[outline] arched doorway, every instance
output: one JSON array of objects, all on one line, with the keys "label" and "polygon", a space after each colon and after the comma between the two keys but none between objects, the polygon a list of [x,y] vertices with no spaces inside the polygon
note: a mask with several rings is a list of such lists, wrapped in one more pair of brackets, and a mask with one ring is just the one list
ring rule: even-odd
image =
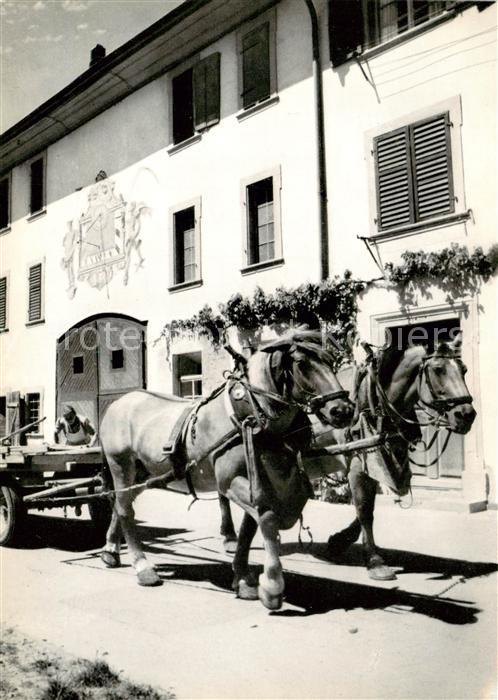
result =
[{"label": "arched doorway", "polygon": [[82,321],[71,328],[57,340],[57,360],[56,377],[57,385],[56,404],[57,416],[60,416],[63,404],[71,404],[79,414],[87,416],[95,426],[99,425],[108,406],[115,400],[130,390],[146,387],[145,357],[145,339],[146,323],[120,314],[93,316]]}]

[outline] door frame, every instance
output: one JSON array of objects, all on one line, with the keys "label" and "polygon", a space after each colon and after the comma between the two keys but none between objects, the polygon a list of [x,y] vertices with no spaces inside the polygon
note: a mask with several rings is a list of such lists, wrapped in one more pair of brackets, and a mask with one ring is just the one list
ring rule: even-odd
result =
[{"label": "door frame", "polygon": [[[479,375],[479,339],[478,306],[476,298],[465,298],[453,304],[439,304],[408,309],[402,312],[399,308],[390,312],[370,316],[370,327],[372,342],[377,345],[383,345],[387,328],[391,326],[415,325],[419,323],[443,321],[458,317],[462,334],[462,358],[468,369],[466,377],[466,382],[473,399],[473,404],[477,414],[474,424],[470,432],[465,436],[464,445],[464,466],[462,474],[462,484],[468,472],[483,472],[484,468],[482,440],[481,397]],[[443,484],[454,482],[454,478],[441,477],[433,482]],[[426,483],[430,480],[425,477],[420,477]]]}]

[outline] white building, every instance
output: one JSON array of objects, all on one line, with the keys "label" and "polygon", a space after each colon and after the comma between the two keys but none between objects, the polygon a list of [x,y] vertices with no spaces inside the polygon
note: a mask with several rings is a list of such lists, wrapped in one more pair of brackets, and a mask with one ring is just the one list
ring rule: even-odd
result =
[{"label": "white building", "polygon": [[[494,74],[496,8],[472,3],[426,2],[334,2],[298,0],[190,0],[106,57],[97,46],[88,71],[2,135],[1,224],[2,410],[6,433],[24,409],[24,421],[47,416],[29,440],[50,439],[61,402],[69,402],[97,423],[111,399],[136,386],[193,396],[217,384],[229,360],[200,339],[188,337],[175,341],[168,359],[163,342],[155,343],[165,322],[193,315],[208,302],[214,307],[234,293],[294,285],[351,269],[363,278],[379,275],[358,235],[369,236],[383,262],[396,261],[405,249],[438,249],[453,241],[488,247],[495,240]],[[429,321],[460,323],[465,338],[464,357],[480,418],[462,447],[454,443],[453,459],[418,481],[441,486],[475,509],[496,498],[489,492],[496,448],[494,429],[495,396],[487,388],[496,380],[493,339],[496,332],[495,283],[489,282],[477,298],[462,299],[452,308],[438,289],[429,300],[421,297],[409,315],[401,309],[396,295],[380,287],[364,297],[360,319],[360,335],[382,343],[385,328]],[[408,201],[407,212],[385,213],[385,227],[377,227],[374,139],[425,120],[442,119],[447,141],[446,163],[453,187],[439,209],[423,211]],[[318,114],[323,116],[323,143],[320,139]],[[319,22],[313,39],[311,17]],[[321,71],[315,70],[320,49]]]}]

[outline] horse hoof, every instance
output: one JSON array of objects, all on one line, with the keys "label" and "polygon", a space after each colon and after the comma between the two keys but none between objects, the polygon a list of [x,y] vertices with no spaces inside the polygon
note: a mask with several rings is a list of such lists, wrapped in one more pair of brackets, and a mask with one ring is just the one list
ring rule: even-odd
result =
[{"label": "horse hoof", "polygon": [[381,581],[395,580],[397,577],[395,573],[389,566],[385,565],[379,565],[368,569],[368,574],[371,579]]},{"label": "horse hoof", "polygon": [[103,550],[100,554],[101,559],[105,565],[109,568],[116,568],[121,566],[120,556],[119,553],[115,553]]},{"label": "horse hoof", "polygon": [[243,600],[258,600],[258,589],[257,585],[250,585],[245,579],[241,579],[238,583],[236,591],[236,597]]},{"label": "horse hoof", "polygon": [[144,586],[157,586],[162,584],[162,581],[153,568],[147,568],[137,572],[137,576],[139,585]]},{"label": "horse hoof", "polygon": [[236,552],[238,543],[236,537],[235,539],[231,538],[225,537],[223,541],[223,545],[224,549],[227,554],[233,554]]},{"label": "horse hoof", "polygon": [[265,589],[260,585],[258,588],[258,597],[261,602],[267,609],[272,610],[277,610],[282,607],[283,599],[283,594],[272,595]]}]

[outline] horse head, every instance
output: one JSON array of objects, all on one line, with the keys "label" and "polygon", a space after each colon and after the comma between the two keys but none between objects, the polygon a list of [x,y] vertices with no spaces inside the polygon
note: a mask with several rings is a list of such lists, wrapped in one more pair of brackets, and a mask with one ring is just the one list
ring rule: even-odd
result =
[{"label": "horse head", "polygon": [[315,414],[324,422],[338,428],[349,425],[353,416],[354,407],[348,397],[348,392],[342,388],[333,370],[333,357],[322,345],[321,333],[313,331],[301,331],[290,333],[261,347],[262,352],[270,355],[269,365],[273,382],[281,394],[306,410]]},{"label": "horse head", "polygon": [[419,401],[426,407],[446,417],[450,430],[456,433],[465,434],[470,430],[476,416],[476,412],[472,404],[472,398],[465,382],[465,376],[467,369],[461,358],[461,335],[452,341],[441,341],[437,343],[433,353],[425,356],[419,371]]}]

